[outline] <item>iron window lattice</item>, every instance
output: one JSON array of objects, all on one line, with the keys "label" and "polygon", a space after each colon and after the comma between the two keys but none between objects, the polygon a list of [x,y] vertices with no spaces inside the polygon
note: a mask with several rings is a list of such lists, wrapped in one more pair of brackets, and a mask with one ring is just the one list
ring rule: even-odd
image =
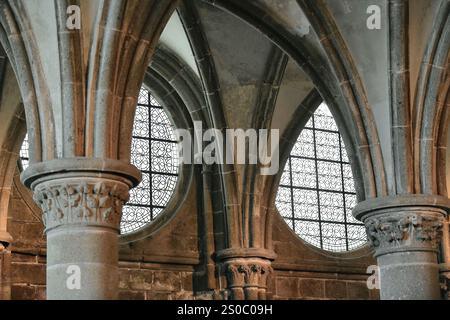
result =
[{"label": "iron window lattice", "polygon": [[178,178],[178,156],[177,143],[172,125],[166,113],[161,105],[146,88],[142,88],[139,95],[133,130],[131,161],[142,173],[143,178],[141,184],[130,191],[130,200],[123,209],[121,225],[121,233],[125,234],[137,231],[154,220],[164,210],[171,198],[176,186]]},{"label": "iron window lattice", "polygon": [[[120,229],[122,235],[131,233],[144,227],[153,221],[164,210],[171,198],[178,180],[178,150],[173,127],[166,113],[161,105],[147,89],[141,87],[134,121],[131,154],[131,163],[141,170],[143,178],[140,184],[130,191],[130,200],[123,208]],[[27,168],[29,163],[29,145],[27,135],[23,142],[20,152],[20,157],[23,171]]]},{"label": "iron window lattice", "polygon": [[283,218],[298,236],[307,242],[315,246],[328,251],[337,252],[349,251],[364,245],[367,241],[364,225],[355,219],[351,213],[352,209],[356,204],[356,196],[352,172],[343,141],[336,124],[327,106],[323,102],[310,119],[300,134],[286,163],[281,179],[276,198],[276,205]]}]

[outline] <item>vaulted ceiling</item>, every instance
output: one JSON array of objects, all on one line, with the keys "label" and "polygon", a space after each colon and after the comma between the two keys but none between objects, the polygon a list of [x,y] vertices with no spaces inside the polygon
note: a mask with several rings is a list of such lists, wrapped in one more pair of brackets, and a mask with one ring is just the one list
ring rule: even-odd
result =
[{"label": "vaulted ceiling", "polygon": [[[381,10],[381,30],[367,29],[368,7],[374,3],[370,0],[348,0],[344,1],[324,0],[261,0],[249,1],[225,0],[189,0],[183,2],[171,16],[160,38],[160,43],[168,48],[202,79],[205,91],[209,96],[208,87],[217,89],[216,108],[220,108],[226,126],[247,128],[255,125],[254,115],[261,106],[261,94],[269,88],[276,97],[270,107],[270,126],[284,130],[297,107],[313,88],[317,88],[330,107],[339,124],[358,148],[368,150],[357,157],[362,165],[371,164],[372,177],[366,178],[366,194],[370,196],[410,192],[434,192],[437,167],[418,169],[414,163],[427,156],[428,145],[416,141],[437,140],[431,135],[446,131],[430,124],[448,109],[448,96],[442,93],[448,88],[449,26],[449,0],[411,0],[406,3],[400,0],[380,0],[375,3]],[[53,107],[53,115],[56,124],[63,123],[63,111],[59,77],[60,71],[57,31],[56,8],[53,0],[19,1],[23,12],[34,18],[26,21],[34,32],[36,50],[41,52],[42,75],[50,88],[48,98]],[[87,65],[95,18],[101,1],[81,0],[83,28],[83,62]],[[0,113],[7,123],[18,103],[18,88],[13,84],[12,69],[6,66],[3,73],[3,92]],[[404,150],[393,150],[392,146],[404,141],[412,141]],[[198,28],[199,33],[194,36],[193,29],[186,26],[190,18]],[[413,179],[404,180],[403,175],[409,170],[414,170]],[[209,70],[205,71],[204,57],[199,56],[201,51],[209,60]],[[408,133],[400,132],[398,127],[405,125],[411,129]],[[411,118],[407,124],[401,122],[403,114]],[[396,72],[401,73],[404,80],[396,81]],[[397,53],[403,54],[406,61],[398,61]],[[1,126],[0,137],[5,137],[5,126]],[[61,131],[63,126],[55,125],[55,132]],[[444,146],[435,142],[438,149]],[[447,147],[447,163],[450,156]],[[401,82],[402,88],[394,87]]]}]

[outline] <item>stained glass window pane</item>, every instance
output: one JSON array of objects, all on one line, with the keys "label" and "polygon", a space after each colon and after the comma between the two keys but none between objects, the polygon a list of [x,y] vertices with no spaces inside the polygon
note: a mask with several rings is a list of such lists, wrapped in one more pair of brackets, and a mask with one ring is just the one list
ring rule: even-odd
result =
[{"label": "stained glass window pane", "polygon": [[[131,161],[142,173],[142,181],[138,186],[130,191],[130,201],[124,206],[120,228],[121,234],[126,234],[138,230],[152,222],[163,210],[167,205],[175,189],[178,178],[178,152],[173,127],[166,113],[161,105],[146,88],[142,88],[139,93],[136,113],[134,121],[131,154]],[[28,138],[26,137],[19,152],[23,170],[27,168],[29,163],[28,149],[29,151]]]},{"label": "stained glass window pane", "polygon": [[352,172],[344,144],[336,123],[326,104],[322,103],[310,119],[296,141],[283,171],[276,199],[277,208],[289,226],[294,230],[296,234],[308,243],[328,251],[339,252],[353,250],[365,244],[367,240],[364,226],[352,216],[351,212],[356,203],[356,196]]}]

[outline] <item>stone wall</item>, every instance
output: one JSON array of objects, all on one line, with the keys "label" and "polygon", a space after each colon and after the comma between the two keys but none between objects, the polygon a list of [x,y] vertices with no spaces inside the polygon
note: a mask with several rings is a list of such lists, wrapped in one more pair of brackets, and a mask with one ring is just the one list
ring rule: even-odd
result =
[{"label": "stone wall", "polygon": [[280,271],[276,271],[272,286],[273,294],[273,299],[321,299],[344,300],[348,299],[353,300],[358,300],[379,299],[379,294],[378,290],[368,290],[366,283],[366,276],[360,276],[358,277],[346,275],[329,273],[325,274],[314,272]]},{"label": "stone wall", "polygon": [[[161,225],[159,229],[140,240],[120,244],[120,299],[209,299],[221,297],[224,293],[219,286],[211,292],[194,292],[196,287],[195,279],[196,269],[200,262],[197,221],[195,202],[196,194],[188,195],[185,203],[176,215]],[[277,299],[378,299],[378,292],[367,290],[366,281],[368,276],[365,272],[368,265],[374,264],[370,251],[363,249],[351,254],[340,255],[325,255],[322,251],[312,248],[297,238],[280,217],[274,220],[273,229],[274,248],[278,258],[273,263],[274,272],[269,280],[268,298]],[[8,223],[8,229],[14,240],[10,247],[11,253],[10,277],[5,282],[10,285],[11,299],[45,299],[46,268],[45,255],[45,239],[38,209],[34,205],[27,190],[20,186],[16,177],[11,199]]]},{"label": "stone wall", "polygon": [[187,300],[194,299],[193,288],[193,268],[181,267],[174,265],[136,263],[127,263],[121,262],[120,265],[121,266],[119,288],[119,299],[130,300],[138,299],[139,300],[173,300],[182,299]]},{"label": "stone wall", "polygon": [[372,257],[372,252],[367,247],[346,253],[326,253],[303,242],[289,229],[280,216],[274,220],[273,238],[275,250],[277,257],[273,264],[275,272],[270,282],[269,290],[271,291],[273,299],[379,299],[379,290],[369,290],[366,283],[368,278],[366,273],[368,265],[375,265],[376,261]]},{"label": "stone wall", "polygon": [[45,300],[45,295],[46,271],[45,257],[31,254],[24,254],[13,252],[12,256],[11,271],[11,300]]},{"label": "stone wall", "polygon": [[45,259],[45,237],[43,231],[43,226],[39,216],[36,212],[39,212],[33,203],[24,200],[23,189],[14,185],[12,190],[8,220],[8,230],[13,238],[13,242],[10,246],[11,254],[10,281],[11,299],[21,299],[30,300],[45,299],[46,268]]}]

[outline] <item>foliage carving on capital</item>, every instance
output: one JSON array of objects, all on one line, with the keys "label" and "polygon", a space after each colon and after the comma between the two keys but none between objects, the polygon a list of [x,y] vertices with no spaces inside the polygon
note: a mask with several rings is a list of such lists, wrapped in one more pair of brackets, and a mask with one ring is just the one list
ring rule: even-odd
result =
[{"label": "foliage carving on capital", "polygon": [[240,287],[251,286],[264,288],[266,287],[267,279],[268,275],[273,271],[270,263],[240,262],[232,262],[227,264],[227,276],[230,288],[235,287]]},{"label": "foliage carving on capital", "polygon": [[245,280],[246,266],[241,264],[228,264],[227,267],[227,276],[230,287],[240,287],[244,285]]},{"label": "foliage carving on capital", "polygon": [[35,188],[33,198],[43,211],[43,221],[47,230],[51,229],[64,224],[72,224],[79,223],[105,226],[119,229],[123,205],[128,201],[129,195],[129,189],[125,184],[118,182],[106,180],[102,181],[77,182],[79,181],[56,183],[42,183]]},{"label": "foliage carving on capital", "polygon": [[383,248],[403,246],[428,246],[435,249],[439,243],[442,236],[443,218],[436,215],[431,215],[416,213],[410,214],[387,215],[371,218],[365,221],[367,234],[370,242],[375,248]]}]

